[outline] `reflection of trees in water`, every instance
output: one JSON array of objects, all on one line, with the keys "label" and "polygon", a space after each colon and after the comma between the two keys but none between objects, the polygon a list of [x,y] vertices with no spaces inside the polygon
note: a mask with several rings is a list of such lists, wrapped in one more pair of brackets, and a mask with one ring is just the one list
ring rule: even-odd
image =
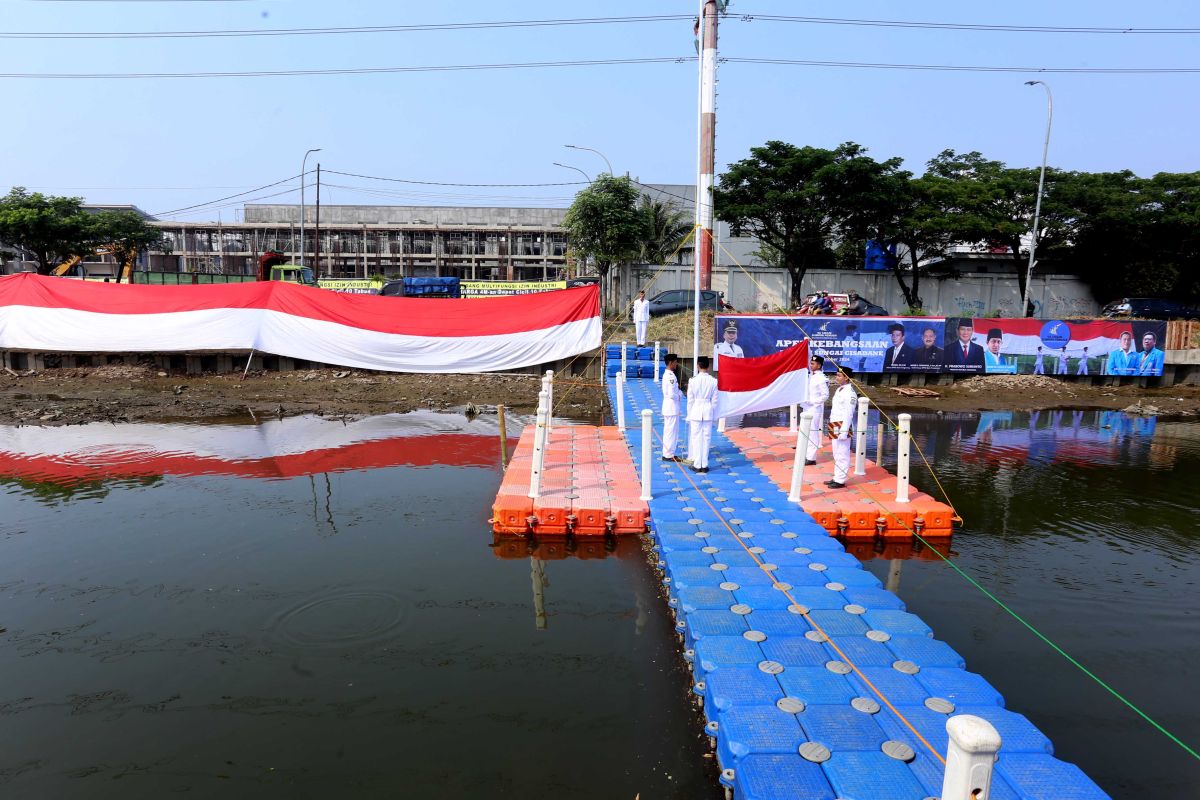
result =
[{"label": "reflection of trees in water", "polygon": [[92,480],[39,480],[0,476],[0,487],[14,487],[9,493],[19,493],[33,498],[42,504],[53,506],[80,500],[93,500],[106,498],[114,489],[131,489],[156,487],[163,482],[163,475],[151,475],[147,476],[100,478]]}]

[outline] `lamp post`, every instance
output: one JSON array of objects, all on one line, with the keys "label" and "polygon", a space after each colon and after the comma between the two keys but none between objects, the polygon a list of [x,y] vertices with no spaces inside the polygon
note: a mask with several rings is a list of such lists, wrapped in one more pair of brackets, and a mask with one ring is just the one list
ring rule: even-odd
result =
[{"label": "lamp post", "polygon": [[608,173],[610,176],[614,175],[611,163],[607,157],[597,149],[569,144],[564,145],[564,146],[571,149],[584,150],[597,154],[604,160],[608,169]]},{"label": "lamp post", "polygon": [[312,153],[321,151],[322,147],[307,150],[302,160],[302,169],[300,177],[301,181],[300,233],[300,267],[305,266],[305,185],[306,163],[307,157]]},{"label": "lamp post", "polygon": [[1030,285],[1035,259],[1041,205],[1042,199],[1053,113],[1053,103],[1050,87],[1044,81],[1038,80],[1025,81],[1025,85],[1042,85],[1046,93],[1047,99],[1047,119],[1042,162],[1037,193],[1025,287],[1022,299],[1022,316],[1027,316],[1029,307]]},{"label": "lamp post", "polygon": [[580,168],[556,162],[552,162],[553,165],[559,167],[573,170],[579,172],[586,179],[589,184],[593,182],[589,175]]}]

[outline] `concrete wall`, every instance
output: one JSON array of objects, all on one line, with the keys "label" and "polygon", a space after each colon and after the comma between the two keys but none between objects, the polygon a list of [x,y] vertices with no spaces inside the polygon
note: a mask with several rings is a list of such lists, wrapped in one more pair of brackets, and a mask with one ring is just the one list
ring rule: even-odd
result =
[{"label": "concrete wall", "polygon": [[[546,208],[457,207],[322,205],[320,210],[322,226],[378,224],[473,225],[487,226],[492,228],[517,227],[556,227],[561,225],[566,209]],[[295,204],[245,204],[244,219],[246,223],[286,225],[299,222],[299,206]],[[315,223],[316,207],[310,203],[306,205],[306,224]]]},{"label": "concrete wall", "polygon": [[[966,273],[955,279],[922,278],[921,291],[928,313],[935,316],[1016,316],[1020,301],[1015,278],[1012,274]],[[713,272],[713,289],[725,292],[725,298],[738,312],[771,311],[789,306],[791,279],[786,271],[772,268],[717,265]],[[857,291],[863,297],[898,316],[907,310],[903,295],[892,273],[860,270],[810,270],[805,276],[803,286],[806,293],[818,291],[840,292]],[[1031,287],[1031,299],[1037,310],[1035,316],[1046,318],[1095,315],[1101,308],[1087,285],[1072,275],[1034,275]],[[670,289],[689,289],[694,285],[691,265],[638,265],[617,271],[614,277],[617,301],[622,304],[630,303],[639,288],[646,288],[648,296]]]}]

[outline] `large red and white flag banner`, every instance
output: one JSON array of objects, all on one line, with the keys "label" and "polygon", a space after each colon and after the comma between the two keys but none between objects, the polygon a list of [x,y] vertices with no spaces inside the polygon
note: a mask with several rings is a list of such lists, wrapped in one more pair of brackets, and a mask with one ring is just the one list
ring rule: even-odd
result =
[{"label": "large red and white flag banner", "polygon": [[722,417],[778,408],[803,402],[807,396],[809,381],[809,356],[808,341],[803,341],[777,353],[751,358],[721,358],[718,376],[718,399],[716,417]]},{"label": "large red and white flag banner", "polygon": [[152,286],[87,282],[28,274],[0,277],[0,349],[52,352],[146,352],[255,351],[316,362],[387,371],[431,373],[469,373],[514,369],[570,357],[600,347],[602,337],[598,286],[529,295],[464,300],[356,296],[279,282],[184,286]]}]

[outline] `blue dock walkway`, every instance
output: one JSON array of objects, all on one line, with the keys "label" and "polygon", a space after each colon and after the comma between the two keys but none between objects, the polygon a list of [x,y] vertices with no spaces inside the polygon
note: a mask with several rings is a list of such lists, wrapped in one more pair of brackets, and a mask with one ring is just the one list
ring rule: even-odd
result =
[{"label": "blue dock walkway", "polygon": [[[693,690],[703,710],[721,769],[721,782],[739,800],[927,800],[941,793],[947,743],[946,722],[951,715],[970,714],[989,720],[1003,740],[991,790],[993,800],[1092,800],[1109,797],[1077,767],[1054,758],[1052,744],[1025,716],[1005,709],[1003,697],[981,676],[966,670],[965,660],[915,616],[824,529],[797,506],[728,439],[714,430],[709,474],[697,474],[678,463],[661,461],[661,445],[655,438],[650,465],[641,464],[641,410],[655,411],[655,432],[661,431],[661,390],[652,379],[626,381],[627,441],[637,469],[652,469],[651,526],[663,582],[693,676]],[[686,423],[682,423],[680,453],[686,443]],[[610,380],[608,390],[614,405],[616,384]]]}]

